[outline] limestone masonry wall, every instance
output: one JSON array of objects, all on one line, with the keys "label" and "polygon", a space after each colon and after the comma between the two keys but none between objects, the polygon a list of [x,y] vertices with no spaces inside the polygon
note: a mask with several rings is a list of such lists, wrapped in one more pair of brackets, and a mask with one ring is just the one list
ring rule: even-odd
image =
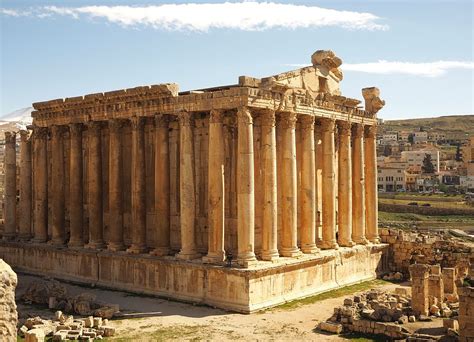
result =
[{"label": "limestone masonry wall", "polygon": [[17,283],[17,277],[15,273],[9,265],[0,258],[0,341],[8,342],[17,340],[16,328],[18,319],[15,298],[15,290]]},{"label": "limestone masonry wall", "polygon": [[463,287],[459,289],[459,324],[460,334],[459,338],[460,342],[474,341],[474,287]]},{"label": "limestone masonry wall", "polygon": [[417,263],[432,265],[439,264],[443,269],[448,268],[454,268],[457,280],[468,274],[469,260],[474,253],[474,249],[463,243],[452,239],[447,239],[439,235],[432,234],[428,235],[419,233],[415,233],[394,229],[380,229],[381,242],[390,244],[386,257],[389,269],[392,271],[402,272],[406,277],[409,273],[409,268],[410,264]]}]

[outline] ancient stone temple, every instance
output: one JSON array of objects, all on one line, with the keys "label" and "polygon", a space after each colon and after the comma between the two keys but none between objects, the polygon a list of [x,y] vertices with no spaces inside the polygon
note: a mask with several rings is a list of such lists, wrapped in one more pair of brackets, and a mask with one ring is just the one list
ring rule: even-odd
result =
[{"label": "ancient stone temple", "polygon": [[242,76],[235,85],[180,92],[176,84],[162,84],[34,103],[33,124],[28,131],[21,131],[20,177],[17,185],[14,148],[16,132],[8,133],[6,143],[5,227],[0,245],[0,256],[19,270],[80,282],[202,303],[242,312],[250,312],[286,301],[375,277],[385,245],[380,243],[377,230],[376,112],[384,106],[377,88],[362,89],[366,109],[359,106],[361,101],[342,96],[338,85],[343,77],[339,67],[342,62],[332,51],[317,51],[311,58],[312,66],[260,79]]}]

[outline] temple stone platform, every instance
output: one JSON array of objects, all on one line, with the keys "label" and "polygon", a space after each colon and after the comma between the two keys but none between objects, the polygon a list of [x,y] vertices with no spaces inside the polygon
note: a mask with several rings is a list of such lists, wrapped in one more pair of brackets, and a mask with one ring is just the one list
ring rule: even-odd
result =
[{"label": "temple stone platform", "polygon": [[144,255],[131,255],[127,253],[63,248],[42,244],[30,244],[0,241],[0,257],[12,266],[16,271],[39,275],[77,283],[162,297],[183,301],[207,305],[227,310],[245,313],[251,313],[296,299],[302,298],[345,286],[376,278],[377,274],[385,270],[383,256],[389,245],[384,244],[357,245],[351,248],[342,248],[323,251],[316,255],[303,255],[298,258],[280,258],[276,263],[260,261],[247,268],[228,267],[205,264],[199,259],[192,261],[184,261],[171,257],[159,257]]}]

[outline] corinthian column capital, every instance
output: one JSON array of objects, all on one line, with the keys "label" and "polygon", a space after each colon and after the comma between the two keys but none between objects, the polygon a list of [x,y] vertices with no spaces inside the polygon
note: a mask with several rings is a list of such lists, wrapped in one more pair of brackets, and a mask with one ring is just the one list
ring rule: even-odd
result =
[{"label": "corinthian column capital", "polygon": [[44,127],[35,126],[33,130],[35,139],[43,139],[47,138],[48,133],[48,129]]},{"label": "corinthian column capital", "polygon": [[304,130],[309,130],[314,129],[315,119],[315,117],[311,115],[301,115],[299,118],[299,120],[301,124],[301,128]]},{"label": "corinthian column capital", "polygon": [[193,114],[187,111],[182,111],[178,114],[178,118],[180,125],[181,126],[193,126],[194,122]]},{"label": "corinthian column capital", "polygon": [[365,126],[364,136],[367,138],[375,138],[377,130],[377,126],[373,125],[369,125]]},{"label": "corinthian column capital", "polygon": [[261,122],[262,126],[267,126],[274,127],[276,123],[275,111],[270,109],[264,109],[266,110],[262,111],[261,118]]},{"label": "corinthian column capital", "polygon": [[209,122],[212,123],[222,123],[222,119],[223,121],[224,114],[223,110],[216,109],[212,109],[210,112]]},{"label": "corinthian column capital", "polygon": [[158,114],[156,115],[155,116],[155,126],[158,127],[164,127],[164,128],[168,127],[169,123],[169,119],[168,115],[162,114]]},{"label": "corinthian column capital", "polygon": [[293,129],[296,127],[297,115],[295,112],[290,112],[292,111],[288,112],[280,112],[279,115],[279,125],[284,128],[289,128]]},{"label": "corinthian column capital", "polygon": [[27,142],[30,136],[30,134],[28,130],[20,130],[20,134],[21,142]]},{"label": "corinthian column capital", "polygon": [[339,134],[342,135],[350,135],[351,133],[351,123],[347,121],[338,121],[337,125],[338,125]]},{"label": "corinthian column capital", "polygon": [[5,139],[6,143],[15,143],[16,141],[16,134],[18,133],[11,131],[7,131],[9,132],[5,132]]},{"label": "corinthian column capital", "polygon": [[321,128],[323,132],[333,132],[335,128],[335,120],[333,119],[323,119],[325,120],[321,120]]},{"label": "corinthian column capital", "polygon": [[51,125],[51,132],[53,137],[61,137],[61,136],[64,132],[65,131],[64,126],[57,125],[53,125],[52,127]]},{"label": "corinthian column capital", "polygon": [[135,117],[131,117],[130,119],[132,130],[141,130],[144,128],[146,121],[143,117],[133,116]]},{"label": "corinthian column capital", "polygon": [[354,124],[352,127],[352,134],[354,138],[360,138],[362,137],[363,131],[364,129],[362,124]]},{"label": "corinthian column capital", "polygon": [[69,123],[69,128],[71,135],[76,136],[82,134],[83,129],[83,125],[80,123],[71,123],[70,125]]},{"label": "corinthian column capital", "polygon": [[239,122],[242,123],[250,125],[253,124],[253,118],[251,112],[249,108],[244,106],[245,107],[240,107],[237,112],[237,117]]}]

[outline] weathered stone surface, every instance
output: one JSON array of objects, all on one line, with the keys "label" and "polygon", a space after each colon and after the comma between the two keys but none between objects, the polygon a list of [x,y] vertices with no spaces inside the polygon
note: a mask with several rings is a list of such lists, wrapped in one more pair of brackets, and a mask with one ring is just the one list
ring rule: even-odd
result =
[{"label": "weathered stone surface", "polygon": [[0,259],[0,340],[8,342],[12,341],[16,341],[17,331],[17,323],[18,319],[17,308],[15,301],[15,290],[18,282],[16,274],[7,263]]},{"label": "weathered stone surface", "polygon": [[318,326],[318,327],[320,330],[332,333],[339,334],[342,332],[343,328],[342,324],[337,324],[330,322],[321,322]]}]

